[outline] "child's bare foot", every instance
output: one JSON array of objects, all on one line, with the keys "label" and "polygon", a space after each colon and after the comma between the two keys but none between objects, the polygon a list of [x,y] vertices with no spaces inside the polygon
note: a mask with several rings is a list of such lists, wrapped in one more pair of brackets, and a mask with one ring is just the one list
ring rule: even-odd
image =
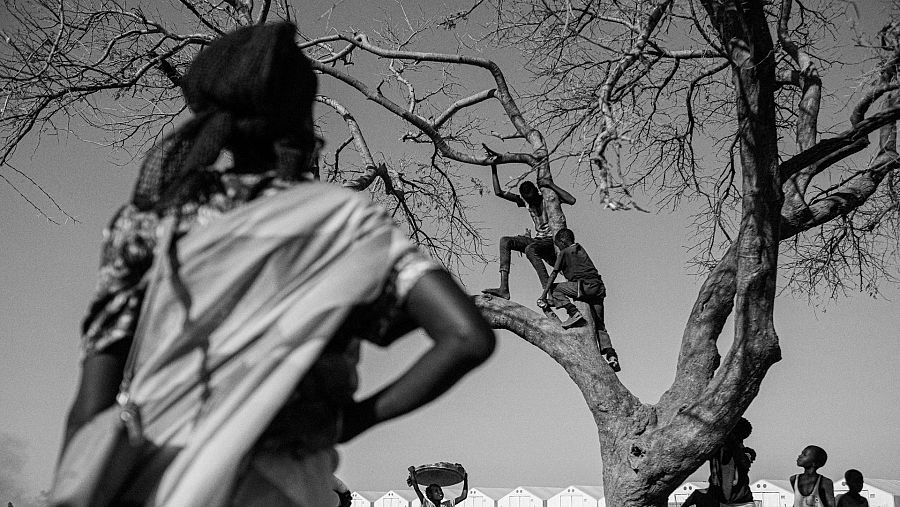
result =
[{"label": "child's bare foot", "polygon": [[504,290],[501,288],[489,288],[484,290],[483,288],[482,293],[498,297],[503,299],[510,300],[510,294],[508,290]]}]

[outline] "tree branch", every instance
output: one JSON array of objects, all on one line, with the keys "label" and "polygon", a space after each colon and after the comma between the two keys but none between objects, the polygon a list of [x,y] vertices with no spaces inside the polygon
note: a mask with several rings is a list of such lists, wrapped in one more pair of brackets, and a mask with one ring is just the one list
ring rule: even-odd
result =
[{"label": "tree branch", "polygon": [[488,89],[458,100],[453,103],[432,122],[433,129],[439,130],[443,124],[447,122],[454,114],[463,109],[492,98],[496,97],[496,89]]},{"label": "tree branch", "polygon": [[[538,169],[538,178],[552,180],[546,160],[547,148],[542,135],[525,120],[510,92],[503,72],[493,61],[484,58],[454,54],[392,50],[376,46],[370,42],[365,34],[359,32],[353,38],[342,36],[342,39],[380,57],[404,60],[426,61],[466,65],[482,68],[490,72],[496,84],[496,95],[513,126],[529,141],[533,149],[533,154],[503,154],[495,163],[507,163],[511,162],[526,163]],[[424,132],[434,141],[436,133],[422,118],[415,116],[419,121],[413,121],[413,115],[405,116],[396,112],[385,103],[375,98],[375,94],[365,95],[402,117]],[[445,143],[435,143],[443,155],[458,161],[480,165],[488,165],[487,157],[464,156],[457,152],[452,156],[453,150],[445,151]],[[336,75],[332,74],[342,80],[362,91],[359,87]]]},{"label": "tree branch", "polygon": [[603,420],[608,420],[616,415],[632,413],[641,406],[640,402],[621,382],[599,353],[595,337],[588,326],[564,330],[558,321],[554,321],[515,302],[489,296],[473,296],[473,301],[494,329],[502,329],[510,331],[541,350],[562,366],[581,391],[592,412]]},{"label": "tree branch", "polygon": [[858,122],[856,126],[843,132],[832,138],[822,140],[815,145],[781,163],[779,167],[780,180],[785,181],[798,171],[821,160],[830,155],[841,150],[862,139],[875,130],[900,119],[900,107],[894,107],[880,112]]}]

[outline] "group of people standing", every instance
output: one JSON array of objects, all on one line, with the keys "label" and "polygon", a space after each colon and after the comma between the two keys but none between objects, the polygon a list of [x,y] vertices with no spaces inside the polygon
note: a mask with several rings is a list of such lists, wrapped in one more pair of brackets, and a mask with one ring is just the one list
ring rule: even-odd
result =
[{"label": "group of people standing", "polygon": [[[695,490],[681,505],[685,507],[695,506],[700,507],[752,507],[756,506],[750,487],[749,470],[757,455],[755,450],[744,445],[744,440],[748,438],[752,431],[752,425],[747,419],[741,418],[728,435],[722,446],[713,453],[709,460],[709,488]],[[803,473],[792,475],[790,481],[794,496],[793,507],[868,507],[868,500],[859,494],[863,487],[863,476],[858,470],[852,469],[845,472],[845,478],[849,491],[835,499],[833,482],[828,478],[818,473],[818,469],[825,465],[828,456],[824,449],[815,445],[809,445],[802,450],[795,463],[803,469]]]}]

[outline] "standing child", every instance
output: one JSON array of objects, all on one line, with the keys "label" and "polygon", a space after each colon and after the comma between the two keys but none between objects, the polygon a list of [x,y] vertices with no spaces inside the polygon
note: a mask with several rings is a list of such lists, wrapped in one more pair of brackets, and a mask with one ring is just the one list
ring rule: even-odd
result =
[{"label": "standing child", "polygon": [[752,431],[752,426],[748,420],[742,417],[726,438],[723,444],[709,459],[710,472],[709,489],[697,489],[683,502],[682,507],[696,506],[701,507],[754,507],[754,502],[749,481],[749,469],[756,456],[756,452],[752,449],[743,445],[745,439],[749,437]]},{"label": "standing child", "polygon": [[860,471],[853,469],[845,471],[845,481],[849,489],[847,493],[840,495],[837,499],[837,507],[868,507],[868,500],[860,494],[864,484],[863,476]]},{"label": "standing child", "polygon": [[[552,272],[541,296],[538,301],[539,306],[545,307],[549,304],[546,298],[550,292],[555,300],[567,301],[563,306],[570,317],[561,325],[566,329],[581,321],[583,317],[569,298],[588,303],[595,325],[596,338],[602,355],[613,370],[617,372],[621,370],[617,355],[605,326],[604,317],[604,301],[606,294],[605,286],[596,268],[587,253],[580,244],[576,243],[574,233],[566,227],[555,234],[554,241],[560,251]],[[565,277],[567,282],[553,283],[560,271]]]},{"label": "standing child", "polygon": [[803,449],[796,462],[798,466],[804,468],[804,473],[789,477],[792,486],[794,495],[794,507],[835,507],[833,483],[830,479],[819,474],[817,470],[827,462],[827,453],[821,447],[810,445]]}]

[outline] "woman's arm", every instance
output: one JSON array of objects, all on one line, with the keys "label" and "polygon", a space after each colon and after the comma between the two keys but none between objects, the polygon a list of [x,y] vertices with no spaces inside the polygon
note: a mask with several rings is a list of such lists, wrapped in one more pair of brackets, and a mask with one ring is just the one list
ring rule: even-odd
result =
[{"label": "woman's arm", "polygon": [[353,404],[345,408],[342,442],[347,441],[374,425],[407,413],[428,403],[449,389],[467,373],[485,361],[494,350],[495,340],[493,332],[469,298],[447,272],[440,270],[432,270],[423,275],[410,290],[404,305],[405,310],[416,324],[422,327],[435,343],[400,378],[369,398]]},{"label": "woman's arm", "polygon": [[78,429],[98,414],[115,403],[122,379],[129,346],[129,340],[123,340],[103,352],[87,356],[83,362],[80,383],[76,396],[68,415],[63,443],[63,449]]},{"label": "woman's arm", "polygon": [[144,295],[141,280],[153,262],[158,218],[154,213],[138,211],[132,204],[119,209],[104,232],[104,238],[101,248],[100,273],[98,287],[82,326],[82,345],[85,355],[82,365],[80,385],[67,419],[64,446],[79,428],[99,413],[115,403]]}]

